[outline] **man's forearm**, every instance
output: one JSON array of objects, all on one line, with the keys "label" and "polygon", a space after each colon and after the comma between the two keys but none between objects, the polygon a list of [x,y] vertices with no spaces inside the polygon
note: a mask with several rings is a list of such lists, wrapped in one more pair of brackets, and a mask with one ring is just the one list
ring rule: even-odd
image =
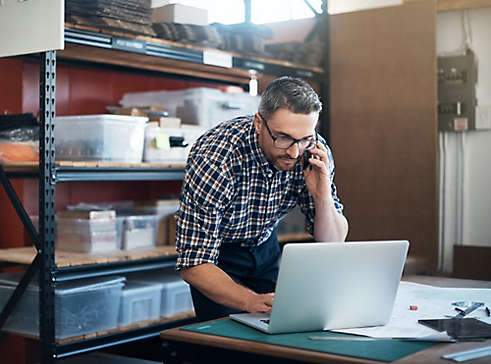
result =
[{"label": "man's forearm", "polygon": [[[210,263],[206,263],[182,270],[181,275],[184,280],[200,291],[209,298],[214,301],[225,306],[239,310],[252,312],[259,311],[268,311],[272,302],[269,304],[270,299],[264,295],[260,295],[245,287],[234,282],[228,274],[218,267]],[[264,301],[269,306],[267,307],[260,304]]]},{"label": "man's forearm", "polygon": [[348,231],[348,223],[345,217],[336,210],[332,196],[329,195],[328,198],[315,202],[315,208],[314,237],[315,241],[330,242],[341,242],[345,241]]}]

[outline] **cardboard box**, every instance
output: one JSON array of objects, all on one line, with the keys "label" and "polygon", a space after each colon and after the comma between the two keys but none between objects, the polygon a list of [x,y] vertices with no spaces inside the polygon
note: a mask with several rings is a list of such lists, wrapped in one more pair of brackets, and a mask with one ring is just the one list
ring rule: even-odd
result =
[{"label": "cardboard box", "polygon": [[153,23],[157,23],[168,22],[186,24],[192,24],[204,26],[208,25],[208,10],[179,4],[170,4],[158,8],[154,8],[152,14],[151,19]]}]

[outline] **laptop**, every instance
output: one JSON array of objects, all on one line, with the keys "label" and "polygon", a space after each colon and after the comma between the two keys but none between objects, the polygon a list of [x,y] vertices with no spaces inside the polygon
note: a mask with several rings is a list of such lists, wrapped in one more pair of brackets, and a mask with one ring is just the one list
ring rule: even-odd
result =
[{"label": "laptop", "polygon": [[354,328],[385,325],[390,319],[409,246],[409,241],[372,241],[366,242],[331,243],[290,243],[284,247],[281,259],[273,306],[270,313],[242,313],[229,315],[232,319],[269,334]]}]

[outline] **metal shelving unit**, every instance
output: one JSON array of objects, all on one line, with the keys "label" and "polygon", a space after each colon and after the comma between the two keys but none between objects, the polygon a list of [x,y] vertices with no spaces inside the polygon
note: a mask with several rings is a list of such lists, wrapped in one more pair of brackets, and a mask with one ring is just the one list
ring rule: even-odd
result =
[{"label": "metal shelving unit", "polygon": [[[176,166],[165,168],[157,168],[150,166],[127,167],[109,166],[69,166],[57,164],[55,160],[55,150],[54,129],[56,90],[56,51],[48,51],[40,55],[40,155],[38,168],[5,171],[0,164],[0,180],[9,198],[32,241],[35,248],[35,255],[31,264],[8,261],[0,264],[4,266],[17,264],[26,266],[25,274],[6,306],[0,314],[0,330],[33,277],[38,273],[40,281],[40,333],[41,363],[45,364],[52,363],[59,358],[158,335],[163,329],[191,322],[190,317],[180,318],[175,321],[157,323],[144,327],[140,327],[62,343],[57,342],[55,338],[55,321],[54,292],[56,283],[68,280],[168,267],[174,265],[175,255],[169,255],[118,262],[100,263],[66,267],[58,267],[55,263],[55,189],[57,183],[77,181],[110,181],[181,180],[184,175],[184,167]],[[203,64],[203,52],[189,47],[99,33],[65,27],[65,43],[138,54],[144,57],[154,57],[188,63]],[[319,70],[285,65],[280,62],[245,58],[233,56],[233,67],[241,71],[244,78],[244,70],[255,70],[261,73],[271,75],[282,75],[287,74],[308,79],[314,79],[322,83],[324,76]],[[11,185],[9,178],[39,178],[39,234]],[[227,81],[228,79],[219,75],[213,75],[217,81]],[[80,61],[87,62],[87,58]]]}]

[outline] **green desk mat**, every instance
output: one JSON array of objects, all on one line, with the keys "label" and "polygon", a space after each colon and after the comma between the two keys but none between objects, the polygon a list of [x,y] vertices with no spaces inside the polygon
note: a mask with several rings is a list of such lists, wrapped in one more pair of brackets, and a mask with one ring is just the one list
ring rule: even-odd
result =
[{"label": "green desk mat", "polygon": [[384,340],[367,341],[341,340],[311,340],[307,338],[310,336],[334,336],[357,337],[352,335],[324,331],[316,332],[309,332],[285,334],[266,334],[231,319],[227,318],[204,323],[191,325],[181,328],[183,330],[219,336],[246,340],[307,350],[323,352],[388,362],[396,360],[434,345],[435,343],[399,341],[390,339]]}]

